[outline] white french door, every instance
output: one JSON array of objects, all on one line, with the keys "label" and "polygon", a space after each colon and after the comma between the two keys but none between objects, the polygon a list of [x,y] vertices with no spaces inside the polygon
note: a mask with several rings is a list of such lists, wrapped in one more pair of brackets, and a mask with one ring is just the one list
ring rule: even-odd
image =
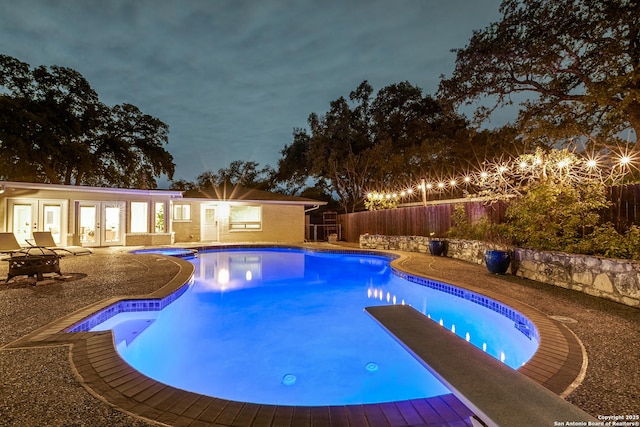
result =
[{"label": "white french door", "polygon": [[51,231],[56,244],[66,244],[67,222],[67,201],[50,200],[10,199],[9,202],[9,212],[11,216],[9,222],[12,231],[21,245],[25,244],[27,240],[31,239],[33,231]]},{"label": "white french door", "polygon": [[14,203],[11,210],[12,214],[12,218],[11,222],[12,226],[12,230],[18,242],[22,245],[26,245],[26,240],[32,238],[32,233],[35,229],[37,221],[36,212],[33,203],[15,202]]},{"label": "white french door", "polygon": [[[39,214],[39,227],[41,231],[50,231],[56,244],[59,245],[66,245],[66,227],[67,223],[66,218],[67,210],[65,201],[64,206],[60,203],[40,201],[38,210]],[[63,222],[63,216],[65,219]]]},{"label": "white french door", "polygon": [[124,245],[124,230],[125,202],[78,202],[78,234],[82,245],[96,247],[103,246]]}]

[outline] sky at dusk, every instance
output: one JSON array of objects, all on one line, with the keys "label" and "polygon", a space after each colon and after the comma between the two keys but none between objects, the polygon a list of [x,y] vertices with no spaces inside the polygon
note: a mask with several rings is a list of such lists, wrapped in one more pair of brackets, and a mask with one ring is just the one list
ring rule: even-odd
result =
[{"label": "sky at dusk", "polygon": [[450,76],[456,58],[451,49],[465,47],[474,29],[482,29],[499,19],[499,0],[202,0],[22,0],[0,2],[0,53],[12,56],[31,65],[58,65],[73,68],[85,77],[107,105],[131,103],[170,126],[168,151],[173,155],[176,166],[175,179],[193,180],[204,171],[216,171],[235,160],[253,161],[276,168],[282,147],[292,142],[293,128],[306,128],[309,113],[326,113],[331,101],[352,91],[364,80],[368,80],[376,91],[388,85],[405,81],[422,88],[425,94],[435,94],[441,75]]}]

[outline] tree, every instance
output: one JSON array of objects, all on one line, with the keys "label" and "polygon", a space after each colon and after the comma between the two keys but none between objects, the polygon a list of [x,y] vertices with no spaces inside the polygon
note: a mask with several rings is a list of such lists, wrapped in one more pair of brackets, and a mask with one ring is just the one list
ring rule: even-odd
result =
[{"label": "tree", "polygon": [[284,193],[292,195],[299,195],[307,189],[307,182],[310,176],[309,168],[310,162],[307,156],[310,143],[310,137],[305,129],[298,128],[294,128],[293,135],[293,143],[284,147],[280,152],[281,156],[278,162],[278,168],[274,176],[275,181]]},{"label": "tree", "polygon": [[366,151],[372,147],[372,140],[369,133],[368,112],[368,98],[373,89],[364,81],[357,90],[350,93],[350,100],[358,102],[352,110],[346,99],[342,97],[330,103],[330,110],[322,118],[313,112],[308,119],[311,130],[311,135],[308,156],[311,174],[318,178],[324,178],[330,185],[332,191],[336,194],[341,205],[346,212],[353,212],[361,202],[369,175],[372,158]]},{"label": "tree", "polygon": [[[93,159],[99,159],[98,167],[102,170],[102,177],[93,184],[108,183],[117,183],[121,186],[131,186],[140,188],[151,187],[156,188],[154,177],[158,177],[164,172],[171,178],[174,171],[173,157],[164,149],[163,145],[168,142],[169,127],[159,119],[143,113],[135,106],[130,104],[121,104],[106,110],[100,117],[101,123],[96,131],[92,152]],[[85,182],[93,181],[87,175],[91,172],[77,167],[77,176],[82,177]]]},{"label": "tree", "polygon": [[245,161],[237,160],[230,163],[228,167],[219,169],[216,173],[209,171],[204,172],[197,177],[197,186],[202,187],[213,187],[220,186],[224,184],[237,185],[248,188],[263,190],[269,190],[273,188],[275,171],[268,165],[259,169],[259,163],[251,161]]},{"label": "tree", "polygon": [[600,222],[599,211],[608,206],[603,185],[595,180],[578,185],[566,180],[555,181],[549,178],[536,181],[529,185],[523,195],[509,204],[506,214],[506,233],[512,240],[514,245],[542,250],[564,250],[577,243]]},{"label": "tree", "polygon": [[171,179],[175,167],[172,156],[163,148],[168,142],[168,126],[158,119],[144,114],[136,106],[125,104],[109,107],[100,102],[97,94],[83,76],[73,69],[57,66],[48,67],[42,66],[31,69],[29,65],[7,55],[0,55],[0,89],[5,89],[0,95],[0,162],[2,179],[83,185],[156,188],[155,178],[165,174]]},{"label": "tree", "polygon": [[299,186],[309,177],[325,180],[331,191],[338,199],[345,212],[351,212],[364,207],[364,197],[367,192],[381,186],[398,186],[417,182],[421,176],[434,170],[450,169],[460,162],[468,162],[468,153],[458,158],[452,157],[464,151],[461,147],[470,148],[470,135],[466,121],[431,97],[423,95],[421,89],[406,82],[390,85],[380,90],[374,98],[372,86],[365,80],[347,98],[341,97],[331,102],[329,111],[321,116],[315,113],[309,114],[308,123],[311,130],[295,129],[293,143],[283,148],[277,176],[280,181]]},{"label": "tree", "polygon": [[197,185],[193,182],[182,179],[172,181],[169,187],[171,190],[184,191],[192,190],[197,188]]},{"label": "tree", "polygon": [[441,81],[439,94],[457,105],[465,103],[470,105],[477,101],[490,103],[476,110],[476,118],[482,122],[497,108],[512,104],[512,96],[523,93],[533,97],[523,103],[518,119],[523,132],[533,138],[546,140],[550,143],[580,137],[603,143],[612,142],[620,132],[630,129],[640,132],[640,2],[633,0],[602,1],[598,0],[504,0],[500,8],[502,20],[474,33],[468,45],[456,51],[457,56],[455,69],[451,77]]},{"label": "tree", "polygon": [[[461,158],[455,158],[456,154],[462,147],[467,152],[470,148],[470,133],[464,118],[444,108],[443,104],[430,96],[423,96],[421,89],[406,82],[390,85],[380,90],[372,104],[371,109],[373,117],[372,129],[376,143],[376,172],[378,181],[387,185],[398,185],[416,181],[428,174],[450,174],[455,167],[459,165]],[[463,158],[468,159],[468,152]]]}]

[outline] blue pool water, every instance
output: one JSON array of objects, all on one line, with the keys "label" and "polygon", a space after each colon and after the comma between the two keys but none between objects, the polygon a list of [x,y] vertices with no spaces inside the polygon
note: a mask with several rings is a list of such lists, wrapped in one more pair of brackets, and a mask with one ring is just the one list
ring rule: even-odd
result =
[{"label": "blue pool water", "polygon": [[245,249],[203,252],[191,261],[196,267],[195,280],[186,292],[161,311],[118,314],[92,330],[114,329],[117,348],[122,357],[137,370],[154,379],[179,388],[226,399],[256,403],[287,405],[339,405],[396,401],[447,394],[448,390],[372,319],[363,309],[367,306],[387,304],[409,304],[446,328],[514,368],[519,367],[533,355],[538,345],[530,326],[509,319],[499,312],[454,295],[456,289],[445,285],[446,293],[401,278],[390,271],[389,258],[286,249]]}]

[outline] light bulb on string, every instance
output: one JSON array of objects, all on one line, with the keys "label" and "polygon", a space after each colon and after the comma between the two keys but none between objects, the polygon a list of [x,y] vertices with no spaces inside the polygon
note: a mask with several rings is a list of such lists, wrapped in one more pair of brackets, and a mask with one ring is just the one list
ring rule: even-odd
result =
[{"label": "light bulb on string", "polygon": [[507,160],[503,157],[496,162],[485,161],[477,171],[471,172],[466,172],[446,178],[437,178],[429,182],[429,178],[423,179],[416,185],[397,190],[389,189],[385,193],[368,192],[366,198],[379,200],[405,198],[413,194],[415,189],[422,193],[423,203],[425,199],[427,190],[441,192],[454,189],[462,184],[478,188],[480,194],[489,194],[496,191],[503,192],[518,191],[516,186],[557,174],[559,178],[576,183],[584,183],[588,180],[596,179],[600,182],[612,184],[620,181],[634,168],[635,154],[629,147],[625,147],[616,154],[609,152],[609,157],[600,157],[595,153],[576,153],[571,150],[552,150],[548,152],[538,151]]}]

